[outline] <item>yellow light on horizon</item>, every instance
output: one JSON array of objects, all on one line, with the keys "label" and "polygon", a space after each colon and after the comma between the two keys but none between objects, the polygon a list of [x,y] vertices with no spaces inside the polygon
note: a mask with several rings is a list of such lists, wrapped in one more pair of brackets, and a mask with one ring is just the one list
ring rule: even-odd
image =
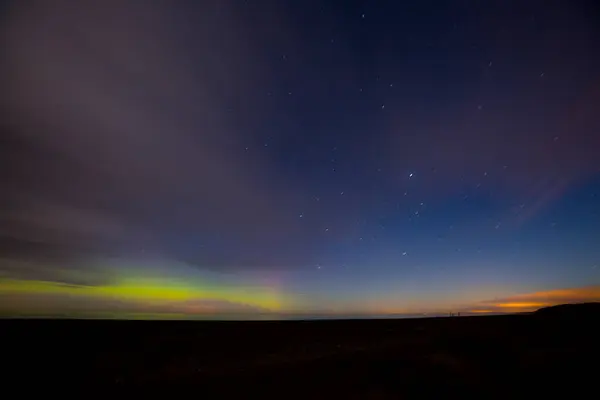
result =
[{"label": "yellow light on horizon", "polygon": [[58,282],[30,280],[6,279],[8,280],[0,280],[0,294],[47,295],[78,297],[103,300],[112,299],[119,299],[125,301],[180,304],[186,309],[195,309],[189,306],[189,302],[208,300],[223,301],[273,311],[279,311],[282,307],[282,297],[276,291],[234,286],[230,287],[222,286],[208,287],[204,285],[199,287],[171,282],[166,283],[156,280],[125,281],[113,285],[93,286],[71,285]]},{"label": "yellow light on horizon", "polygon": [[526,308],[538,308],[543,307],[549,305],[546,303],[524,302],[513,302],[509,303],[502,303],[494,305],[497,307],[506,308],[517,308],[521,309]]}]

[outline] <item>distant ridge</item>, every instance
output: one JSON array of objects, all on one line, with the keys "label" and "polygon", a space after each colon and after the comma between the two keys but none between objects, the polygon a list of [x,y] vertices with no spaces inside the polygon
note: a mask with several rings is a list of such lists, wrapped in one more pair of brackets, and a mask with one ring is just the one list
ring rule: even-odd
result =
[{"label": "distant ridge", "polygon": [[540,308],[533,313],[535,316],[539,317],[552,319],[585,321],[600,319],[600,302],[590,302],[586,303],[564,304]]}]

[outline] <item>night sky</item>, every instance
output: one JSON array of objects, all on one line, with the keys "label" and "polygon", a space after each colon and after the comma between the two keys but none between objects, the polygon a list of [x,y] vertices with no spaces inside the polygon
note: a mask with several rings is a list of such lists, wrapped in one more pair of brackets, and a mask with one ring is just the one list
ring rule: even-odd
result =
[{"label": "night sky", "polygon": [[0,93],[0,313],[11,315],[247,318],[288,315],[375,315],[424,313],[521,311],[562,302],[600,300],[600,7],[593,1],[253,1],[231,0],[179,1],[38,1],[1,2]]}]

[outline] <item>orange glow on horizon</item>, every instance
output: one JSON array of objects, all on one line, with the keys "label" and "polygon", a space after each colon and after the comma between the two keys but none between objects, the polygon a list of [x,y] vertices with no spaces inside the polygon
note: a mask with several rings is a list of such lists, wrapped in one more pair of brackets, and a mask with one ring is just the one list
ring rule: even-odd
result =
[{"label": "orange glow on horizon", "polygon": [[534,311],[540,308],[561,304],[571,303],[594,302],[600,302],[600,286],[587,286],[589,287],[558,289],[515,295],[499,299],[484,301],[477,305],[472,312],[482,313],[485,312],[523,312]]},{"label": "orange glow on horizon", "polygon": [[543,307],[549,305],[545,303],[529,303],[525,302],[523,303],[515,302],[513,303],[501,303],[496,305],[497,307],[506,308],[520,308],[518,309],[527,308],[527,309],[534,308],[538,308]]}]

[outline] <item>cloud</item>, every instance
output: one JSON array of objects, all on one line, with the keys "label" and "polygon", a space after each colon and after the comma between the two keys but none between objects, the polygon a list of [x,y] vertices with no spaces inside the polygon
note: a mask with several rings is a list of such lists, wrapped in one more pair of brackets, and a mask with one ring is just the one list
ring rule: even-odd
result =
[{"label": "cloud", "polygon": [[[0,206],[0,246],[7,248],[28,248],[21,255],[54,252],[56,257],[86,258],[86,254],[137,254],[142,248],[208,268],[283,267],[309,264],[319,239],[310,233],[320,221],[302,200],[305,196],[299,183],[288,181],[274,171],[262,145],[267,139],[260,130],[271,109],[269,103],[252,101],[270,71],[269,65],[260,59],[260,37],[270,32],[258,30],[248,33],[249,18],[239,13],[230,1],[213,1],[181,8],[162,3],[143,4],[131,1],[101,2],[91,7],[75,0],[50,5],[43,1],[14,4],[7,14],[1,67],[6,136],[0,154],[5,175],[6,199]],[[312,216],[301,226],[294,223],[300,211]]]}]

